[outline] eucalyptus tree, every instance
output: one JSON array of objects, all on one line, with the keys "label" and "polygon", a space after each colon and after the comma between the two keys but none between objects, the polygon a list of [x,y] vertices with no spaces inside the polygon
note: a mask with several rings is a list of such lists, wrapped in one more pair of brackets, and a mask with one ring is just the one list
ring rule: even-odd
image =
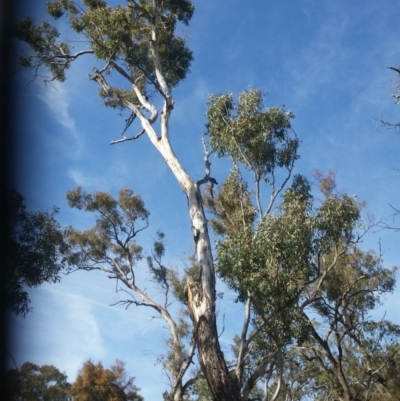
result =
[{"label": "eucalyptus tree", "polygon": [[[372,332],[366,333],[367,313],[378,304],[378,294],[392,292],[395,281],[395,268],[387,269],[382,266],[381,256],[361,252],[356,246],[368,228],[361,219],[362,202],[335,191],[336,186],[334,172],[330,171],[325,175],[317,171],[315,175],[323,200],[316,204],[308,179],[295,174],[290,187],[283,189],[291,176],[294,162],[298,157],[297,152],[298,142],[294,134],[289,135],[291,114],[277,109],[262,109],[262,95],[257,89],[242,93],[235,102],[230,94],[210,98],[208,111],[210,144],[220,156],[230,156],[234,165],[231,174],[214,195],[213,191],[205,196],[208,209],[215,217],[209,222],[219,237],[216,246],[219,275],[227,282],[246,306],[246,317],[241,335],[235,342],[236,359],[235,372],[242,389],[242,395],[248,396],[251,382],[264,380],[265,398],[277,399],[282,386],[281,399],[289,395],[288,386],[297,384],[295,379],[285,376],[285,364],[294,356],[289,351],[295,342],[300,345],[309,344],[310,349],[324,352],[322,371],[329,369],[339,391],[333,396],[348,400],[358,399],[344,368],[350,362],[341,357],[345,341],[357,341],[357,352],[365,352],[366,339]],[[318,379],[298,375],[303,396],[305,384],[310,379],[309,388]],[[392,337],[398,342],[397,327],[389,324]],[[274,203],[282,191],[282,202],[272,211]],[[311,356],[310,366],[318,370],[318,362]],[[374,322],[368,321],[370,331],[379,330]],[[373,388],[378,376],[369,378],[369,386]],[[321,321],[325,323],[322,335],[318,328]],[[277,184],[278,166],[281,182]],[[369,371],[379,373],[376,366]],[[298,387],[294,399],[300,396]],[[266,196],[262,196],[262,191],[268,191]]]},{"label": "eucalyptus tree", "polygon": [[[175,33],[177,22],[188,24],[194,11],[193,3],[185,0],[169,1],[127,1],[126,5],[113,8],[101,0],[83,0],[81,4],[67,0],[48,2],[47,9],[54,18],[67,17],[72,30],[85,37],[91,48],[73,52],[67,42],[58,41],[59,33],[48,21],[36,26],[28,15],[20,21],[16,29],[16,35],[29,44],[33,53],[19,57],[21,65],[28,68],[32,67],[37,75],[41,66],[47,67],[55,80],[64,81],[66,71],[74,60],[90,55],[99,60],[104,60],[104,67],[96,68],[90,78],[97,84],[106,105],[130,110],[132,114],[131,120],[138,119],[142,128],[137,135],[122,140],[134,140],[145,134],[167,163],[188,198],[190,218],[196,245],[197,260],[200,270],[200,278],[188,286],[192,317],[194,321],[196,344],[204,371],[216,399],[238,399],[239,389],[235,380],[231,379],[219,346],[215,318],[215,276],[209,236],[198,185],[187,173],[175,155],[170,143],[168,122],[175,103],[171,91],[187,74],[193,54],[187,47],[184,40]],[[160,113],[147,95],[152,88],[163,100],[159,132],[154,125]],[[112,81],[116,74],[127,82],[124,87],[113,86]],[[216,369],[205,369],[212,365]]]},{"label": "eucalyptus tree", "polygon": [[[171,389],[163,395],[165,399],[181,400],[189,389],[201,383],[198,379],[204,377],[213,401],[247,400],[260,391],[259,384],[264,383],[264,399],[269,399],[273,373],[277,372],[273,399],[278,396],[282,381],[286,348],[294,340],[305,341],[313,326],[304,316],[303,293],[314,285],[316,294],[328,276],[358,240],[357,229],[361,229],[360,206],[356,200],[345,195],[329,197],[319,206],[314,205],[310,184],[306,178],[292,173],[298,157],[299,140],[290,125],[294,114],[281,108],[264,108],[262,94],[257,88],[242,92],[236,100],[232,95],[209,96],[207,111],[208,143],[204,142],[206,175],[198,182],[191,177],[175,154],[170,141],[169,121],[174,109],[173,89],[187,76],[193,55],[176,31],[178,24],[189,24],[195,6],[188,0],[130,0],[113,7],[103,0],[57,0],[47,2],[47,10],[53,18],[65,17],[71,29],[84,39],[82,48],[74,51],[68,43],[59,39],[60,34],[48,21],[36,25],[28,15],[16,25],[16,35],[30,46],[30,52],[20,56],[20,64],[40,76],[42,66],[51,73],[49,80],[65,81],[67,70],[77,58],[92,57],[95,68],[89,77],[97,86],[106,106],[128,110],[127,127],[138,125],[137,134],[111,142],[115,144],[146,137],[166,162],[186,196],[195,252],[194,265],[187,269],[183,278],[163,265],[164,243],[160,232],[148,262],[151,278],[162,288],[163,300],[159,301],[138,282],[136,273],[142,250],[135,237],[148,225],[148,213],[140,196],[122,188],[118,200],[103,192],[87,193],[80,188],[67,193],[70,206],[97,214],[96,225],[87,231],[68,229],[66,236],[69,246],[64,259],[74,269],[105,271],[109,277],[123,283],[133,296],[124,302],[153,309],[167,322],[171,335],[167,345],[170,350],[163,363],[171,378]],[[221,352],[216,321],[216,266],[219,275],[236,293],[245,310],[242,331],[235,340],[233,362]],[[232,170],[228,178],[216,189],[217,181],[211,174],[209,158],[212,152],[232,160]],[[191,322],[182,315],[173,318],[168,305],[171,295],[181,301]],[[212,255],[209,223],[218,236],[215,260]],[[189,369],[196,348],[202,376]],[[324,254],[331,257],[330,264],[324,264]],[[307,301],[312,304],[318,297],[314,296]],[[207,219],[204,204],[211,219]]]},{"label": "eucalyptus tree", "polygon": [[[340,395],[348,399],[359,399],[368,400],[380,393],[385,393],[386,370],[396,353],[395,346],[400,341],[400,327],[384,320],[380,321],[373,321],[369,316],[372,310],[376,308],[381,295],[392,291],[395,281],[395,269],[387,269],[382,266],[380,257],[370,252],[362,252],[357,249],[352,249],[345,257],[341,258],[334,272],[329,275],[319,290],[318,299],[313,306],[313,310],[320,316],[319,325],[313,325],[311,336],[315,343],[312,348],[311,355],[324,355],[317,361],[325,364],[322,370],[329,371],[332,381],[336,383],[326,386],[332,394]],[[308,303],[309,297],[303,302]]]}]

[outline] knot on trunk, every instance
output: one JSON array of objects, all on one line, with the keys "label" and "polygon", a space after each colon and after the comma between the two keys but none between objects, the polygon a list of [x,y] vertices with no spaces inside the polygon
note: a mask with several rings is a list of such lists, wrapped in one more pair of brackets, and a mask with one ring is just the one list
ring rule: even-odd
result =
[{"label": "knot on trunk", "polygon": [[168,392],[166,390],[163,394],[163,400],[166,401],[172,401],[172,400]]},{"label": "knot on trunk", "polygon": [[197,322],[199,318],[198,314],[196,310],[201,304],[203,299],[203,290],[201,284],[198,282],[193,280],[193,278],[188,278],[188,281],[186,285],[185,291],[186,295],[191,318],[195,322]]}]

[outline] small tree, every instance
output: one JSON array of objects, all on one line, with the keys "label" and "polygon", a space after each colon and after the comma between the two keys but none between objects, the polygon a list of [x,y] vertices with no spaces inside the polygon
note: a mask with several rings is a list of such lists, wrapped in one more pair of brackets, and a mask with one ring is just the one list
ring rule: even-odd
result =
[{"label": "small tree", "polygon": [[79,372],[75,382],[71,385],[70,394],[74,401],[143,401],[143,399],[138,393],[139,389],[134,384],[134,377],[129,377],[125,369],[123,361],[116,360],[115,364],[108,369],[105,369],[100,362],[96,365],[90,360],[83,364],[82,368]]},{"label": "small tree", "polygon": [[[142,247],[137,243],[136,238],[139,233],[148,227],[148,213],[140,196],[127,189],[120,190],[119,198],[115,199],[107,193],[99,192],[92,194],[85,193],[79,186],[76,190],[68,192],[67,197],[69,206],[91,212],[96,213],[96,225],[91,229],[84,231],[78,231],[70,227],[66,233],[66,239],[69,245],[69,250],[65,254],[65,261],[70,265],[70,271],[77,269],[89,271],[94,270],[104,271],[109,278],[117,280],[124,285],[124,291],[130,291],[132,297],[119,302],[128,305],[133,305],[151,308],[159,314],[167,323],[172,337],[167,342],[169,349],[169,356],[163,360],[163,364],[171,380],[171,390],[168,396],[173,399],[181,399],[185,389],[191,384],[192,380],[185,383],[183,378],[191,363],[195,348],[193,339],[184,319],[179,316],[174,319],[168,308],[170,304],[172,281],[178,285],[179,280],[172,272],[163,265],[162,260],[165,251],[162,233],[158,233],[158,237],[154,244],[153,256],[148,258],[148,264],[152,279],[159,284],[163,296],[160,300],[148,293],[143,282],[136,277],[137,264],[142,258]],[[189,336],[189,344],[184,348]]]}]

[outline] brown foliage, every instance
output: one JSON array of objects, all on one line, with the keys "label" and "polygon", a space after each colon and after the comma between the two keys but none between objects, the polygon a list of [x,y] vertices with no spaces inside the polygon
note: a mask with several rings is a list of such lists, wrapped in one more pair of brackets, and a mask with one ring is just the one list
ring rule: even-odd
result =
[{"label": "brown foliage", "polygon": [[100,362],[96,365],[89,359],[80,371],[76,380],[71,387],[70,394],[75,401],[142,401],[143,399],[138,393],[139,389],[133,383],[135,378],[128,376],[124,366],[124,362],[117,360],[115,364],[108,369],[105,369]]}]

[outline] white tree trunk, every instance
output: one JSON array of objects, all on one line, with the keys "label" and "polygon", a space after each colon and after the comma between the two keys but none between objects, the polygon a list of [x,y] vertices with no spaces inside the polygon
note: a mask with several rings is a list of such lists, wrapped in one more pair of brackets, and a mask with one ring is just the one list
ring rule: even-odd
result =
[{"label": "white tree trunk", "polygon": [[187,196],[192,231],[196,249],[197,262],[200,269],[199,277],[190,279],[187,284],[187,290],[188,304],[192,320],[195,328],[194,335],[200,358],[200,365],[209,385],[214,401],[236,401],[240,399],[240,390],[236,380],[231,377],[228,370],[219,344],[215,311],[215,273],[207,222],[204,212],[201,194],[197,184],[190,178],[175,156],[169,144],[166,125],[162,130],[167,134],[158,141],[157,146]]}]

